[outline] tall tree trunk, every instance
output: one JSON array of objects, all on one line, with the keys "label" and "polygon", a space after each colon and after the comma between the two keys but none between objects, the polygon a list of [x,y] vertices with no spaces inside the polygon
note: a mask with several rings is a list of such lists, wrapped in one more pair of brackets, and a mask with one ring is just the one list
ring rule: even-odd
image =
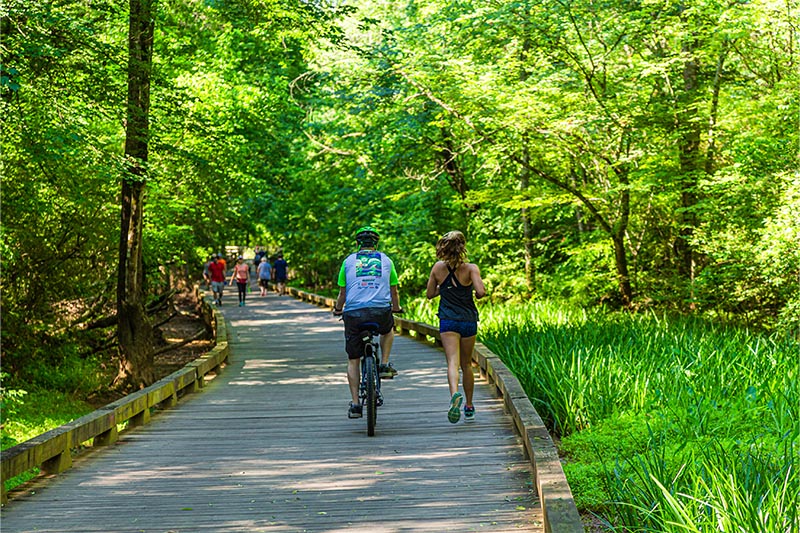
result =
[{"label": "tall tree trunk", "polygon": [[117,294],[118,338],[120,349],[119,371],[114,384],[120,388],[141,388],[154,382],[155,378],[152,350],[153,330],[145,311],[144,276],[142,253],[142,235],[148,151],[150,88],[154,26],[152,10],[154,0],[130,0],[127,124],[125,149],[128,171],[122,180],[121,203],[121,224]]},{"label": "tall tree trunk", "polygon": [[[533,264],[534,246],[533,248],[532,227],[530,212],[526,206],[521,209],[521,217],[523,229],[523,245],[526,288],[531,295],[535,290],[535,272]],[[522,148],[523,152],[521,156],[528,166],[522,166],[519,173],[520,188],[525,198],[525,192],[529,189],[530,183],[529,156],[526,144],[524,142]]]},{"label": "tall tree trunk", "polygon": [[[535,273],[533,263],[534,248],[532,238],[532,226],[530,212],[526,206],[521,209],[521,218],[523,229],[523,246],[526,289],[531,295],[535,290]],[[523,20],[525,21],[523,31],[525,35],[520,52],[520,66],[519,77],[520,81],[525,82],[529,76],[526,66],[529,52],[532,46],[531,41],[527,34],[528,30],[529,10],[525,9]],[[521,167],[519,177],[520,187],[524,198],[530,185],[530,160],[527,135],[523,135],[521,145],[522,153],[521,157],[526,164]]]},{"label": "tall tree trunk", "polygon": [[615,257],[615,265],[622,304],[626,308],[631,308],[633,301],[633,296],[628,263],[627,252],[625,245],[625,237],[627,233],[630,217],[630,183],[627,168],[623,167],[615,168],[620,184],[620,206],[618,219],[611,229],[610,234],[614,245]]},{"label": "tall tree trunk", "polygon": [[685,97],[683,109],[679,110],[679,121],[678,128],[681,133],[680,150],[679,154],[681,174],[680,184],[681,208],[679,216],[680,232],[676,248],[678,253],[678,259],[682,274],[693,281],[694,267],[694,255],[691,241],[696,224],[696,217],[693,210],[697,202],[696,192],[697,180],[697,174],[703,167],[700,163],[700,123],[697,119],[696,99],[697,81],[697,63],[692,59],[685,64],[683,73]]},{"label": "tall tree trunk", "polygon": [[622,303],[625,308],[630,308],[633,301],[632,288],[630,278],[627,255],[624,238],[621,234],[614,234],[612,237],[615,255],[615,264],[618,282]]},{"label": "tall tree trunk", "polygon": [[[448,128],[441,128],[442,138],[442,147],[438,154],[444,171],[451,188],[455,191],[463,202],[466,198],[469,187],[458,161],[458,153],[455,148],[451,134]],[[462,230],[469,236],[469,228],[475,206],[465,205],[463,211],[463,223]]]},{"label": "tall tree trunk", "polygon": [[716,130],[719,108],[719,97],[721,89],[722,73],[726,58],[730,48],[730,42],[726,40],[719,55],[713,81],[711,109],[710,112],[708,126],[708,141],[705,159],[705,173],[711,175],[715,172],[716,144]]},{"label": "tall tree trunk", "polygon": [[[680,274],[689,280],[690,292],[694,291],[696,257],[692,241],[697,224],[697,217],[694,211],[698,202],[697,191],[699,176],[705,169],[701,147],[702,124],[699,119],[699,64],[695,54],[699,46],[694,36],[690,35],[682,47],[682,54],[688,58],[683,65],[682,77],[683,81],[683,89],[678,101],[676,124],[680,137],[679,153],[680,171],[679,187],[681,207],[678,217],[679,233],[675,247]],[[684,15],[684,20],[688,22],[688,17]]]},{"label": "tall tree trunk", "polygon": [[461,169],[458,163],[457,157],[458,155],[453,144],[452,137],[448,129],[441,128],[443,143],[442,149],[438,152],[442,167],[445,172],[451,187],[459,196],[461,200],[465,200],[468,187]]}]

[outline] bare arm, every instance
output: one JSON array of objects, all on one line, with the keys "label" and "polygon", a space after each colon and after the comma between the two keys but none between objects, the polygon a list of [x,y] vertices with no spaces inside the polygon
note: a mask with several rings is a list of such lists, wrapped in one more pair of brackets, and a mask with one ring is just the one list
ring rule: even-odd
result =
[{"label": "bare arm", "polygon": [[336,302],[334,306],[334,311],[341,311],[344,307],[346,296],[346,292],[345,287],[340,287],[338,296]]},{"label": "bare arm", "polygon": [[478,266],[473,264],[470,270],[470,275],[472,283],[474,287],[475,293],[476,298],[480,299],[486,295],[486,289],[482,279],[480,273]]},{"label": "bare arm", "polygon": [[432,269],[427,283],[426,292],[426,298],[431,299],[439,295],[439,285],[436,280],[435,274],[436,264]]},{"label": "bare arm", "polygon": [[396,285],[390,287],[392,310],[393,312],[397,312],[401,311],[399,303],[399,292]]}]

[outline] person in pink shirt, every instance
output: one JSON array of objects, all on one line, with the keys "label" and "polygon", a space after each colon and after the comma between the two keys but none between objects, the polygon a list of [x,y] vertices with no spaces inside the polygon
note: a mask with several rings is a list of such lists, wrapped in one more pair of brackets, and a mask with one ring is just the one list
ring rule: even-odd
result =
[{"label": "person in pink shirt", "polygon": [[234,266],[231,278],[231,284],[235,281],[238,289],[239,305],[241,307],[245,305],[246,294],[249,283],[249,265],[244,262],[242,256],[238,256],[236,264]]}]

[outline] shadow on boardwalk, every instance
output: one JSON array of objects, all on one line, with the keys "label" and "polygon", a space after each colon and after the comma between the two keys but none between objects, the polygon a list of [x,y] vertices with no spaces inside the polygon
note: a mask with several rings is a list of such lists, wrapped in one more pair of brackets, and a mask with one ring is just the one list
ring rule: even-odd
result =
[{"label": "shadow on boardwalk", "polygon": [[406,337],[396,337],[392,358],[401,373],[395,380],[384,382],[385,406],[380,409],[376,437],[367,437],[365,420],[349,420],[342,324],[324,310],[290,298],[250,296],[247,307],[236,307],[235,294],[228,292],[222,311],[229,325],[230,364],[210,385],[152,420],[150,424],[123,434],[117,444],[93,453],[73,469],[52,480],[36,494],[15,500],[2,513],[2,531],[149,532],[239,531],[244,532],[396,532],[541,531],[542,512],[532,486],[531,468],[502,404],[482,380],[477,380],[475,403],[478,417],[474,424],[449,424],[446,415],[448,398],[443,353],[435,347]]}]

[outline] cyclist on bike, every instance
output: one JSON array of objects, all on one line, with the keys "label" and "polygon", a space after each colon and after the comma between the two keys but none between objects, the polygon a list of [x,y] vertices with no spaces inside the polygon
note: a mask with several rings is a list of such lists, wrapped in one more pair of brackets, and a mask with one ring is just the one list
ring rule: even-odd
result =
[{"label": "cyclist on bike", "polygon": [[338,278],[339,294],[334,309],[334,315],[342,315],[345,325],[345,346],[348,357],[347,376],[352,399],[348,412],[348,418],[358,418],[362,416],[362,407],[359,401],[360,359],[364,348],[359,329],[360,325],[367,322],[377,323],[382,357],[379,369],[381,379],[391,379],[398,373],[389,361],[393,339],[394,323],[393,312],[400,312],[398,290],[398,277],[393,263],[387,255],[375,250],[380,238],[378,232],[372,226],[366,226],[359,229],[355,236],[360,250],[351,254],[343,261]]}]

